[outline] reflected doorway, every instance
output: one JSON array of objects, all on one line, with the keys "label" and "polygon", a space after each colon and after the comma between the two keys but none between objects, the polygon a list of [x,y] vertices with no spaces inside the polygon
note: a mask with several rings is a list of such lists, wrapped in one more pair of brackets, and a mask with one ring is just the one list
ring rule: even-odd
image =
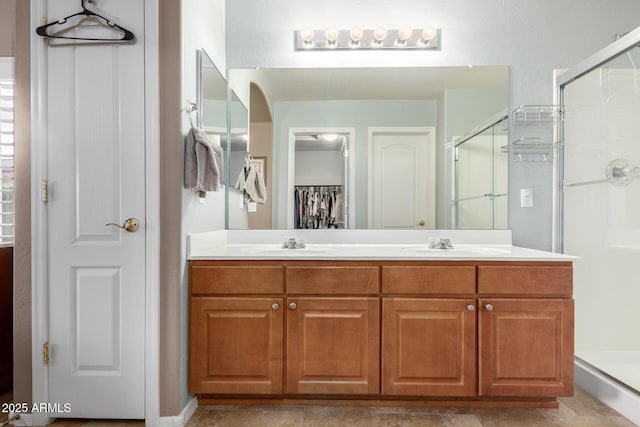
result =
[{"label": "reflected doorway", "polygon": [[292,229],[346,229],[352,227],[354,213],[352,209],[353,203],[353,154],[354,128],[289,128],[289,145],[287,211],[287,228]]},{"label": "reflected doorway", "polygon": [[435,229],[435,127],[400,127],[398,128],[369,128],[369,194],[368,227],[378,229]]}]

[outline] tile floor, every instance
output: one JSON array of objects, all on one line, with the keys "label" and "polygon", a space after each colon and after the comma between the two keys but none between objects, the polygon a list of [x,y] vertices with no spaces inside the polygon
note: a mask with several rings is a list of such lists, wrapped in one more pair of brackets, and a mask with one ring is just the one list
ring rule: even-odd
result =
[{"label": "tile floor", "polygon": [[297,426],[332,427],[336,426],[363,427],[411,427],[450,426],[473,427],[513,427],[564,426],[587,427],[627,426],[631,427],[636,425],[577,387],[573,398],[559,398],[560,407],[556,409],[490,409],[404,408],[384,407],[372,408],[316,407],[287,406],[277,407],[238,407],[234,406],[208,407],[199,407],[187,425],[189,427],[223,426],[227,427],[246,426]]},{"label": "tile floor", "polygon": [[[189,421],[186,427],[207,427],[211,426],[230,427],[312,426],[325,427],[341,426],[362,427],[411,427],[415,426],[506,427],[570,426],[577,427],[632,427],[636,425],[577,387],[573,398],[559,398],[560,405],[559,409],[495,409],[397,408],[392,407],[374,408],[317,407],[313,406],[254,406],[250,407],[228,406],[218,406],[200,407]],[[57,419],[53,424],[58,427],[140,427],[144,425],[142,421],[70,420]],[[0,423],[7,418],[4,414],[0,414]]]}]

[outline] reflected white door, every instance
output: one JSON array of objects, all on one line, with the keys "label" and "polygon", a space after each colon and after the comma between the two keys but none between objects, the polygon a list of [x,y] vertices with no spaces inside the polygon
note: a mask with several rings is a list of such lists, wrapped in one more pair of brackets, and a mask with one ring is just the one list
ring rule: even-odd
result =
[{"label": "reflected white door", "polygon": [[432,229],[435,225],[435,190],[433,165],[434,161],[433,130],[417,131],[390,130],[388,131],[370,131],[369,188],[369,228],[401,229],[418,228]]},{"label": "reflected white door", "polygon": [[[49,302],[49,399],[51,403],[70,404],[71,412],[51,413],[51,417],[142,419],[145,413],[145,157],[144,50],[144,1],[110,0],[99,4],[113,16],[118,18],[118,23],[133,32],[137,38],[133,45],[96,45],[53,47],[47,48],[48,173],[50,196],[48,204]],[[78,10],[77,0],[60,0],[48,4],[49,17],[63,17]],[[121,224],[128,217],[140,219],[140,227],[135,233],[104,225],[111,222]]]}]

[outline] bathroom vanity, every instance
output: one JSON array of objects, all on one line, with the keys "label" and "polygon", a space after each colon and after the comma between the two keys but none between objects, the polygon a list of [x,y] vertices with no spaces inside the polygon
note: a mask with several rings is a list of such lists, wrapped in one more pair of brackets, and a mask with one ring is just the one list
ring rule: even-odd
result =
[{"label": "bathroom vanity", "polygon": [[305,248],[292,250],[260,243],[242,244],[218,242],[212,245],[190,242],[189,391],[199,396],[199,401],[212,403],[224,399],[328,399],[420,402],[427,404],[466,406],[558,406],[555,397],[573,395],[573,330],[572,261],[571,257],[499,244],[459,244],[462,234],[452,238],[454,249],[446,250],[429,249],[424,243],[392,244],[361,243],[352,233],[349,244],[307,244]]}]

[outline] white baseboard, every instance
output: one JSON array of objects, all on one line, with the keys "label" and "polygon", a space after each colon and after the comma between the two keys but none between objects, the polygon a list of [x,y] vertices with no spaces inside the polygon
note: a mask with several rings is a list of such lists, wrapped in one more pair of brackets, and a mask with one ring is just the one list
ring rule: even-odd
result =
[{"label": "white baseboard", "polygon": [[197,398],[193,397],[183,409],[179,415],[170,417],[160,417],[158,421],[158,427],[184,427],[187,423],[196,410],[198,406]]},{"label": "white baseboard", "polygon": [[26,426],[31,427],[33,424],[32,414],[22,414],[10,413],[9,415],[9,419],[16,415],[20,415],[20,418],[16,420],[12,421],[12,425],[17,426]]},{"label": "white baseboard", "polygon": [[636,424],[640,425],[640,394],[634,392],[581,360],[575,358],[575,383],[590,394],[591,394]]}]

